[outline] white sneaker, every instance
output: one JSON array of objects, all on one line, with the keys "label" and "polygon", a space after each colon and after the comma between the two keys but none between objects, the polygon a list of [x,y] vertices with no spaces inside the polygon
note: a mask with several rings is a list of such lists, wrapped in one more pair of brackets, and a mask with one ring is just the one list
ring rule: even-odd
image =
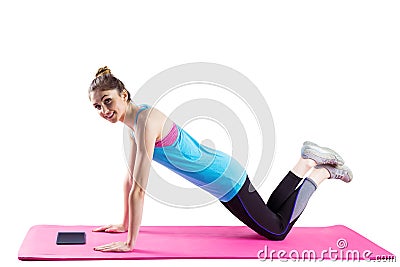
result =
[{"label": "white sneaker", "polygon": [[303,146],[301,150],[301,154],[302,158],[306,159],[310,159],[314,160],[317,164],[317,165],[326,164],[335,165],[340,165],[340,166],[344,165],[344,161],[343,159],[338,153],[331,149],[326,147],[321,147],[316,144],[309,141],[303,142]]},{"label": "white sneaker", "polygon": [[347,183],[351,181],[353,179],[353,175],[352,172],[349,167],[345,166],[346,165],[340,166],[334,166],[326,164],[322,165],[318,165],[314,167],[317,169],[324,168],[330,173],[330,178],[328,179],[339,179]]}]

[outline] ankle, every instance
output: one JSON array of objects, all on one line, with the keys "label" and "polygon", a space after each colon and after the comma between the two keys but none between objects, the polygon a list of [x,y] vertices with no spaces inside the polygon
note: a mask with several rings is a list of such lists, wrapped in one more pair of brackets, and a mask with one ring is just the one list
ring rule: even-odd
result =
[{"label": "ankle", "polygon": [[305,167],[306,165],[306,168],[310,169],[316,166],[317,164],[314,160],[310,159],[306,159],[302,158],[300,159],[301,165],[302,163]]},{"label": "ankle", "polygon": [[312,168],[317,165],[316,164],[314,160],[309,159],[305,159],[300,157],[299,161],[297,163],[292,169],[291,171],[297,176],[300,177],[304,177],[305,174],[309,172],[311,168]]},{"label": "ankle", "polygon": [[311,174],[312,175],[313,175],[323,178],[327,179],[330,178],[330,172],[324,167],[320,167],[322,168],[314,168]]},{"label": "ankle", "polygon": [[330,175],[329,171],[325,168],[314,168],[308,177],[310,179],[311,179],[319,186],[324,180],[329,178],[330,176]]}]

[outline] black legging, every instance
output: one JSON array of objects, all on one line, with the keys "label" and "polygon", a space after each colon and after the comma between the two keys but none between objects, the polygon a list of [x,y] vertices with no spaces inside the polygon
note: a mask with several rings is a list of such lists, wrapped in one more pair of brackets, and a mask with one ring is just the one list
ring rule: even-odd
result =
[{"label": "black legging", "polygon": [[[237,194],[228,202],[221,202],[228,210],[245,224],[259,234],[271,240],[283,240],[287,235],[303,211],[310,197],[317,187],[313,181],[307,178],[305,179],[300,178],[291,172],[289,172],[273,192],[266,204],[251,183],[247,176],[244,184]],[[303,182],[299,187],[298,185],[303,180]]]}]

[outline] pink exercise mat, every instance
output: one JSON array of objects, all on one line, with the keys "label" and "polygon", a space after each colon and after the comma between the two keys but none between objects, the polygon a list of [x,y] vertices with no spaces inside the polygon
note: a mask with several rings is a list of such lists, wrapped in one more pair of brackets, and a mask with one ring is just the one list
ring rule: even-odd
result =
[{"label": "pink exercise mat", "polygon": [[[20,248],[18,255],[19,260],[92,260],[121,259],[125,260],[162,259],[242,259],[277,260],[281,259],[334,260],[347,260],[351,261],[379,259],[383,257],[394,260],[394,255],[347,227],[340,225],[325,227],[294,227],[284,241],[274,241],[268,240],[254,232],[246,226],[141,226],[134,250],[128,253],[108,253],[92,250],[97,246],[116,241],[125,241],[127,233],[117,233],[91,232],[96,226],[74,226],[38,225],[32,227],[28,232]],[[86,232],[86,245],[56,245],[57,232]]]}]

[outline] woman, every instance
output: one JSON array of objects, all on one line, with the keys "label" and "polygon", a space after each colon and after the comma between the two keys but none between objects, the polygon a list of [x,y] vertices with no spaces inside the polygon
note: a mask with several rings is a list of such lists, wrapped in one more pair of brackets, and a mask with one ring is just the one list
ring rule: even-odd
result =
[{"label": "woman", "polygon": [[[266,204],[251,183],[244,168],[232,157],[220,151],[201,145],[184,130],[177,125],[160,111],[145,105],[137,105],[132,101],[129,93],[122,82],[111,74],[110,68],[105,67],[99,69],[89,88],[89,98],[101,117],[113,123],[120,121],[131,129],[129,169],[124,184],[124,219],[122,223],[117,225],[106,225],[93,230],[109,232],[128,232],[126,241],[116,242],[96,247],[95,250],[106,252],[127,252],[133,250],[138,235],[142,217],[144,197],[151,164],[153,159],[215,196],[235,216],[254,231],[270,240],[283,240],[287,235],[305,208],[309,199],[318,186],[325,180],[331,178],[339,179],[349,183],[353,177],[349,168],[343,165],[344,161],[335,151],[309,142],[304,143],[301,150],[301,157],[293,168],[284,178],[273,192]],[[307,178],[302,178],[311,170]]]}]

